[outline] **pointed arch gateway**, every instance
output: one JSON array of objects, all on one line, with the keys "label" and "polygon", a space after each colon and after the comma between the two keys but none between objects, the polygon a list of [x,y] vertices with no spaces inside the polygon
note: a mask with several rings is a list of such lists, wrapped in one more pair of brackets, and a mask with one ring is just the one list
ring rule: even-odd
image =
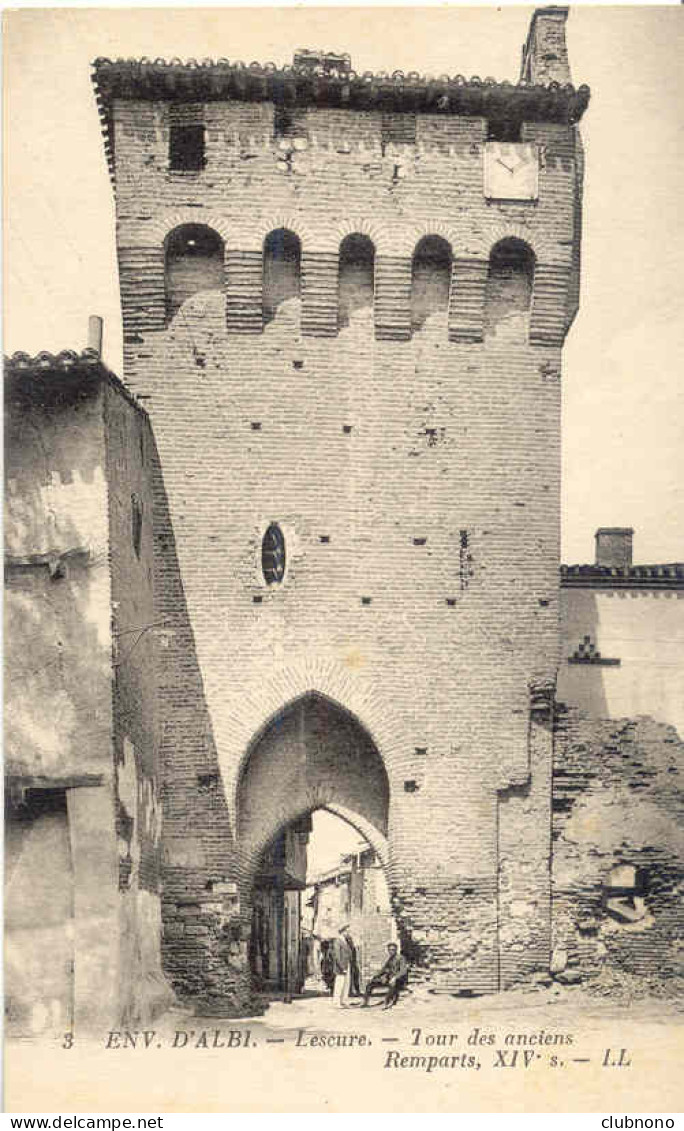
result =
[{"label": "pointed arch gateway", "polygon": [[[283,707],[255,737],[244,761],[237,788],[237,829],[243,865],[243,888],[251,909],[249,964],[256,988],[298,993],[304,983],[303,892],[308,882],[307,851],[313,813],[322,809],[346,822],[365,842],[376,867],[383,873],[388,861],[387,837],[391,788],[383,760],[369,733],[349,711],[320,693],[309,691]],[[365,963],[376,961],[383,945],[382,930],[390,936],[394,929],[386,885],[383,881],[387,903],[383,920],[372,907],[372,923],[350,904],[344,918],[351,917]],[[376,950],[369,950],[366,936],[371,929]]]},{"label": "pointed arch gateway", "polygon": [[242,767],[237,789],[237,820],[238,836],[243,856],[252,863],[279,830],[302,815],[320,808],[336,808],[355,814],[385,838],[388,830],[390,799],[389,780],[382,757],[369,733],[351,712],[319,692],[308,691],[283,707],[253,740]]}]

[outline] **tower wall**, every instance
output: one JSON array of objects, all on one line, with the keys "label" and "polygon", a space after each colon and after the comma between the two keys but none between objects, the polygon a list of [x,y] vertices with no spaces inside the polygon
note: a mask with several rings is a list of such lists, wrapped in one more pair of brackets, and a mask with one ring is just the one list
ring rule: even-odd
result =
[{"label": "tower wall", "polygon": [[[273,102],[207,102],[203,107],[207,164],[194,174],[169,170],[170,103],[117,99],[113,103],[117,230],[125,340],[125,378],[151,415],[160,462],[156,590],[157,608],[177,622],[166,643],[161,675],[167,788],[164,836],[177,855],[167,875],[170,962],[182,904],[205,891],[220,863],[244,912],[250,893],[243,889],[235,807],[240,774],[256,734],[289,703],[309,691],[320,692],[353,714],[377,746],[390,779],[389,879],[399,917],[433,979],[475,991],[492,990],[548,959],[551,731],[530,706],[554,684],[558,656],[558,603],[561,347],[568,325],[577,237],[576,129],[566,123],[525,121],[518,146],[541,146],[538,199],[528,202],[484,197],[486,119],[434,113],[397,115],[310,106],[297,112],[301,149],[274,135]],[[207,225],[224,241],[224,285],[194,294],[168,319],[165,304],[165,239],[183,224]],[[424,236],[440,236],[451,248],[449,306],[417,326],[411,314],[412,255]],[[285,227],[301,242],[301,290],[268,321],[263,316],[262,248],[267,234]],[[374,306],[338,326],[338,254],[349,233],[368,235],[375,249]],[[488,267],[492,247],[511,238],[530,247],[535,263],[531,310],[502,305]],[[261,569],[261,538],[274,521],[285,536],[287,563],[282,584],[267,585]],[[220,768],[215,798],[207,805],[206,780]],[[182,846],[196,844],[193,862]]]}]

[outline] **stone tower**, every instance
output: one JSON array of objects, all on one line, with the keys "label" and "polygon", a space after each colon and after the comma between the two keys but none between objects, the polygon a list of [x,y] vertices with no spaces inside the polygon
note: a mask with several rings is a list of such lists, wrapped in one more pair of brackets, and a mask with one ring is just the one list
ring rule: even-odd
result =
[{"label": "stone tower", "polygon": [[385,865],[400,930],[416,968],[437,984],[477,993],[507,986],[549,960],[552,721],[558,644],[561,349],[578,304],[582,157],[577,126],[589,93],[571,86],[565,41],[566,8],[550,7],[532,17],[519,85],[475,78],[355,74],[348,57],[298,51],[293,66],[96,60],[94,78],[115,195],[127,386],[144,401],[160,453],[147,464],[154,487],[156,666],[163,802],[164,951],[167,972],[177,987],[237,1010],[247,1005],[251,891],[264,851],[282,831],[322,806],[346,818],[371,842]]}]

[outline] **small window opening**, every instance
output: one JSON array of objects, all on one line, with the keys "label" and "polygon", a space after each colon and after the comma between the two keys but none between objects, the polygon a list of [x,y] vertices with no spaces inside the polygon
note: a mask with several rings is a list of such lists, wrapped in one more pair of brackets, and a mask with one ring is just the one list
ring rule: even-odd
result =
[{"label": "small window opening", "polygon": [[461,590],[467,589],[472,575],[472,567],[471,569],[472,555],[468,552],[469,542],[469,538],[467,529],[461,529],[459,532],[459,572],[460,586]]},{"label": "small window opening", "polygon": [[450,246],[442,237],[429,236],[421,240],[417,246],[413,257],[411,299],[411,316],[413,330],[423,327],[428,318],[437,313],[444,313],[448,310],[450,294],[452,267],[452,255]]},{"label": "small window opening", "polygon": [[285,540],[281,529],[276,523],[272,523],[268,528],[262,540],[262,572],[267,584],[277,584],[283,581],[286,566]]},{"label": "small window opening", "polygon": [[485,335],[503,335],[511,341],[522,342],[527,341],[529,326],[529,315],[532,298],[534,275],[534,254],[524,242],[512,238],[503,240],[493,248],[490,257],[485,302]]},{"label": "small window opening", "polygon": [[522,139],[522,123],[519,119],[505,118],[493,118],[487,120],[487,141],[494,141],[512,143],[519,143]]},{"label": "small window opening", "polygon": [[645,900],[648,889],[647,875],[644,870],[627,863],[620,863],[611,869],[604,890],[604,906],[607,913],[617,922],[627,924],[637,922],[648,917],[649,913]]},{"label": "small window opening", "polygon": [[217,772],[210,772],[208,773],[198,773],[197,778],[198,786],[202,789],[210,789],[218,787],[219,776]]},{"label": "small window opening", "polygon": [[340,328],[346,327],[362,311],[372,311],[374,298],[374,274],[375,252],[374,245],[368,237],[355,233],[346,237],[341,244],[339,258],[339,292],[338,324]]},{"label": "small window opening", "polygon": [[169,168],[173,171],[199,171],[205,167],[205,127],[201,124],[172,124],[170,128],[169,143]]},{"label": "small window opening", "polygon": [[279,229],[269,234],[264,243],[263,272],[263,301],[264,321],[268,323],[274,319],[280,307],[285,303],[300,296],[301,248],[299,238],[292,232],[285,229]]}]

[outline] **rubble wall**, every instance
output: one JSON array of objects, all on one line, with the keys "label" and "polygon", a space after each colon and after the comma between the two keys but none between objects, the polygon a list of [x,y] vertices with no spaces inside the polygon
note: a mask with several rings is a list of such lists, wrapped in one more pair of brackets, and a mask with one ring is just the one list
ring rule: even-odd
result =
[{"label": "rubble wall", "polygon": [[554,966],[569,982],[592,978],[611,987],[623,979],[633,993],[682,993],[684,974],[682,895],[684,891],[684,745],[674,729],[647,717],[598,721],[573,710],[565,715],[556,742],[553,787],[553,912]]}]

